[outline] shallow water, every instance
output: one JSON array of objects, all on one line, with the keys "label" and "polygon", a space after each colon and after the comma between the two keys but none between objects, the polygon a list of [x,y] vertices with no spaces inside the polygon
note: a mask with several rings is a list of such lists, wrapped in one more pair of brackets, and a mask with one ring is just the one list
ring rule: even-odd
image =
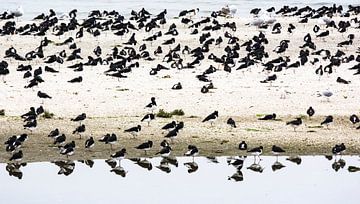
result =
[{"label": "shallow water", "polygon": [[117,10],[123,15],[129,14],[131,10],[139,10],[143,7],[155,14],[156,14],[165,9],[168,11],[168,16],[174,16],[178,15],[179,11],[186,9],[199,8],[200,10],[200,15],[207,15],[212,11],[218,10],[227,4],[237,6],[237,16],[249,16],[249,11],[253,8],[258,7],[266,9],[272,6],[276,7],[277,9],[285,5],[300,6],[308,5],[314,7],[319,7],[324,5],[328,6],[333,4],[333,3],[345,5],[354,4],[359,4],[359,2],[352,0],[332,0],[328,1],[320,0],[242,0],[226,0],[228,1],[212,0],[156,0],[148,1],[134,0],[130,1],[120,0],[59,0],[55,1],[41,0],[1,0],[0,11],[13,10],[21,5],[23,8],[25,13],[23,18],[29,20],[43,12],[47,13],[50,8],[53,8],[56,12],[61,13],[68,12],[76,7],[81,17],[85,17],[89,11],[98,9],[101,10]]},{"label": "shallow water", "polygon": [[[240,181],[229,179],[236,172],[241,173],[232,165],[228,165],[228,157],[221,157],[215,158],[217,163],[210,159],[203,157],[196,157],[194,161],[198,168],[189,169],[183,164],[193,162],[192,158],[177,158],[177,167],[175,162],[170,163],[162,162],[164,169],[159,168],[162,158],[155,158],[147,159],[148,163],[144,162],[143,167],[128,159],[121,161],[121,169],[117,162],[117,173],[103,160],[96,160],[86,164],[78,161],[63,163],[62,168],[51,162],[30,163],[16,171],[11,164],[0,164],[0,191],[2,203],[54,203],[119,203],[123,202],[138,203],[235,203],[249,202],[256,203],[358,203],[358,195],[360,184],[360,171],[356,172],[349,171],[350,166],[360,166],[360,158],[356,156],[344,156],[340,158],[329,160],[323,156],[302,156],[300,165],[285,159],[289,157],[279,157],[277,161],[284,165],[282,169],[275,170],[273,166],[276,161],[276,157],[264,156],[260,162],[256,161],[261,172],[250,169],[254,162],[253,156],[246,158],[241,171],[243,177],[237,177]],[[8,176],[11,168],[12,176]]]}]

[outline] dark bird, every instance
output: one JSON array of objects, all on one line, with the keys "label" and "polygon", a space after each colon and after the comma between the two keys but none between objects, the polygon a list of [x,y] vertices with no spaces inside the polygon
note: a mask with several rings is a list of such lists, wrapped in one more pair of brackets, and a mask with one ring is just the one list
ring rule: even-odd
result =
[{"label": "dark bird", "polygon": [[38,91],[37,96],[40,98],[47,99],[45,98],[51,99],[52,97],[45,93],[40,91]]},{"label": "dark bird", "polygon": [[333,116],[329,115],[329,117],[328,115],[322,123],[321,121],[321,125],[324,125],[325,124],[329,130],[329,126],[333,121]]},{"label": "dark bird", "polygon": [[218,111],[214,111],[214,112],[206,117],[202,122],[210,122],[211,126],[212,126],[214,122],[215,122],[218,117]]},{"label": "dark bird", "polygon": [[95,142],[93,138],[94,137],[91,137],[85,141],[85,148],[88,149],[92,149],[90,148],[94,147]]},{"label": "dark bird", "polygon": [[172,122],[165,125],[160,129],[165,130],[171,130],[175,128],[177,124],[176,125],[176,121],[172,121]]},{"label": "dark bird", "polygon": [[149,127],[150,125],[150,121],[155,119],[155,115],[151,113],[148,114],[147,114],[142,118],[141,122],[147,122]]},{"label": "dark bird", "polygon": [[71,119],[71,121],[80,122],[80,125],[82,121],[86,119],[86,113],[83,113],[79,115],[75,118]]},{"label": "dark bird", "polygon": [[83,124],[79,126],[73,131],[72,135],[73,134],[79,134],[81,140],[81,133],[85,132],[86,129],[84,124]]},{"label": "dark bird", "polygon": [[276,119],[276,115],[274,112],[273,114],[269,114],[262,117],[263,118],[258,118],[258,120],[275,120]]},{"label": "dark bird", "polygon": [[188,145],[188,150],[185,154],[184,152],[184,156],[190,156],[194,157],[198,155],[199,153],[199,152],[198,148],[194,145]]},{"label": "dark bird", "polygon": [[182,89],[182,86],[180,82],[178,82],[178,83],[172,86],[173,91],[174,90],[178,90]]},{"label": "dark bird", "polygon": [[360,122],[360,120],[358,116],[354,114],[350,116],[350,120],[353,125],[355,125],[355,124]]},{"label": "dark bird", "polygon": [[135,138],[135,136],[138,136],[141,130],[141,125],[137,125],[137,126],[129,128],[129,129],[124,130],[124,132],[128,132],[129,133]]},{"label": "dark bird", "polygon": [[306,114],[307,113],[309,117],[310,119],[315,113],[315,111],[312,107],[311,105],[307,110]]},{"label": "dark bird", "polygon": [[341,145],[336,144],[332,149],[332,153],[336,155],[343,153],[346,149],[346,145],[345,147],[344,143],[339,144]]},{"label": "dark bird", "polygon": [[291,125],[294,129],[295,132],[296,130],[296,128],[302,124],[302,119],[301,118],[297,118],[294,120],[290,121],[285,124],[287,125]]},{"label": "dark bird", "polygon": [[81,76],[74,78],[68,81],[70,83],[78,83],[82,82],[83,79],[82,76]]},{"label": "dark bird", "polygon": [[144,107],[152,112],[157,108],[157,104],[155,100],[155,97],[151,97],[151,102],[147,105]]},{"label": "dark bird", "polygon": [[170,146],[167,146],[163,147],[160,151],[155,154],[157,155],[159,154],[163,157],[168,157],[170,155],[171,151],[172,150]]},{"label": "dark bird", "polygon": [[119,151],[111,155],[111,158],[116,159],[120,161],[120,160],[124,159],[127,153],[125,148],[124,148]]},{"label": "dark bird", "polygon": [[349,84],[352,82],[347,80],[346,80],[340,77],[337,77],[337,78],[336,82],[344,84]]},{"label": "dark bird", "polygon": [[247,151],[247,152],[252,154],[253,156],[254,154],[254,159],[257,155],[258,157],[262,154],[263,150],[263,146],[259,146],[259,147],[254,148]]},{"label": "dark bird", "polygon": [[23,156],[23,154],[22,150],[19,150],[19,151],[13,154],[9,160],[10,161],[14,161],[18,162],[22,160]]},{"label": "dark bird", "polygon": [[241,150],[247,150],[247,145],[245,141],[241,141],[243,142],[240,142],[238,147],[240,151]]},{"label": "dark bird", "polygon": [[70,146],[67,147],[62,149],[60,152],[60,154],[65,155],[68,157],[74,154],[75,148],[70,145]]},{"label": "dark bird", "polygon": [[236,128],[236,124],[234,120],[231,118],[230,117],[227,121],[227,124],[234,128]]},{"label": "dark bird", "polygon": [[282,153],[285,153],[285,149],[284,151],[281,147],[274,145],[272,147],[272,152],[274,155],[278,155]]},{"label": "dark bird", "polygon": [[149,141],[146,142],[139,145],[140,146],[134,147],[137,149],[146,151],[145,152],[145,156],[147,153],[147,151],[151,149],[153,145],[153,142],[149,140]]},{"label": "dark bird", "polygon": [[24,129],[28,129],[32,132],[37,126],[37,120],[35,119],[31,121],[28,121],[24,126],[23,125]]},{"label": "dark bird", "polygon": [[65,134],[63,134],[61,135],[57,137],[56,137],[53,144],[55,145],[59,145],[59,146],[63,144],[66,140],[66,138]]}]

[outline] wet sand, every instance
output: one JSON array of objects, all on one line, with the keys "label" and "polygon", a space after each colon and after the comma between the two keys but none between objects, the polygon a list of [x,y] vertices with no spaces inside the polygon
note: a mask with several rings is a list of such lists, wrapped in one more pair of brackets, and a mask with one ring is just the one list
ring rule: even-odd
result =
[{"label": "wet sand", "polygon": [[[242,140],[247,141],[249,148],[264,145],[264,155],[271,155],[271,147],[274,143],[286,149],[286,155],[326,155],[331,154],[331,148],[336,144],[343,142],[348,146],[345,154],[354,155],[360,154],[360,141],[358,137],[358,132],[349,122],[347,117],[337,116],[334,124],[329,128],[318,126],[324,117],[317,117],[303,120],[306,125],[300,126],[295,133],[291,127],[285,125],[285,121],[290,120],[288,116],[280,118],[276,121],[260,121],[254,117],[234,117],[239,126],[234,130],[225,124],[226,118],[222,117],[212,126],[208,123],[202,123],[200,118],[190,118],[185,116],[172,118],[180,121],[184,121],[185,127],[172,145],[172,156],[181,156],[186,152],[188,143],[198,146],[201,156],[242,155],[246,155],[246,152],[238,150],[238,145]],[[88,118],[85,122],[87,130],[80,140],[78,135],[73,135],[72,131],[77,127],[78,123],[71,122],[68,118],[43,119],[39,120],[39,126],[29,138],[22,147],[24,154],[24,161],[46,161],[66,159],[66,156],[60,155],[58,149],[52,145],[53,140],[47,136],[51,130],[59,127],[61,132],[65,133],[69,142],[74,140],[77,146],[74,154],[68,159],[108,159],[112,153],[123,148],[127,148],[128,158],[137,157],[153,157],[160,148],[160,143],[164,138],[160,128],[172,119],[157,118],[148,128],[146,123],[140,123],[141,117],[109,117],[107,118]],[[21,127],[22,122],[16,117],[0,117],[1,135],[19,134],[25,132]],[[107,133],[116,133],[119,140],[110,151],[110,146],[96,141],[94,148],[89,151],[84,148],[85,138],[91,135],[97,140]],[[141,124],[143,128],[140,135],[134,139],[131,135],[123,132],[123,130],[137,124]],[[143,151],[135,149],[134,147],[148,140],[154,141],[154,147],[145,155]],[[0,162],[7,162],[11,155],[4,151],[0,151]],[[1,137],[0,142],[3,143],[7,138]]]}]

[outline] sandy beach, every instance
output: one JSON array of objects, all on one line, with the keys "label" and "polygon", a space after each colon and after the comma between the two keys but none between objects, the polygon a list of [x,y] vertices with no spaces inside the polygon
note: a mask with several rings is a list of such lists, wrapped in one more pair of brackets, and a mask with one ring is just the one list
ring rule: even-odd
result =
[{"label": "sandy beach", "polygon": [[[200,150],[200,155],[208,156],[245,154],[236,148],[240,141],[245,140],[251,148],[262,145],[266,154],[271,154],[271,145],[276,144],[282,146],[288,154],[331,154],[331,148],[336,144],[344,142],[347,146],[346,154],[360,154],[360,146],[359,131],[349,122],[349,116],[360,112],[359,75],[353,75],[356,70],[349,70],[356,62],[344,63],[334,69],[332,75],[325,74],[320,78],[314,71],[321,65],[326,66],[329,61],[324,61],[318,56],[310,55],[309,62],[315,57],[320,58],[320,62],[277,72],[277,80],[272,83],[259,83],[271,74],[263,70],[263,66],[256,65],[243,70],[235,70],[238,65],[233,68],[231,73],[224,71],[223,67],[207,59],[211,52],[220,57],[224,52],[227,39],[220,45],[210,45],[210,52],[206,53],[204,61],[193,69],[178,69],[162,70],[154,77],[148,74],[158,63],[170,68],[170,64],[161,61],[166,53],[179,43],[194,48],[199,47],[199,35],[189,35],[192,30],[180,23],[181,19],[167,19],[168,23],[152,32],[134,31],[138,42],[134,47],[137,51],[144,42],[155,61],[139,60],[139,68],[133,68],[126,78],[117,79],[104,74],[110,65],[85,66],[83,72],[76,72],[66,67],[74,64],[87,61],[87,56],[91,56],[95,47],[100,45],[103,57],[107,56],[115,46],[120,50],[124,47],[123,43],[131,37],[131,32],[122,37],[113,35],[113,31],[102,31],[100,36],[95,37],[84,31],[84,38],[74,40],[81,51],[82,60],[66,61],[62,64],[44,64],[42,58],[24,62],[8,59],[10,74],[4,77],[6,83],[0,82],[0,109],[5,109],[5,116],[0,116],[0,142],[4,143],[11,135],[29,133],[29,140],[23,145],[24,161],[47,161],[66,157],[59,155],[58,150],[51,145],[52,139],[46,137],[52,129],[58,128],[69,137],[68,141],[75,140],[77,147],[71,159],[90,158],[108,158],[110,154],[122,147],[127,147],[129,157],[143,156],[143,152],[133,148],[146,140],[154,140],[155,146],[147,155],[152,156],[160,149],[159,144],[164,138],[160,128],[172,120],[184,121],[185,125],[174,145],[173,155],[183,155],[188,144],[196,144]],[[237,27],[235,33],[227,28],[211,32],[211,37],[216,38],[227,32],[239,38],[240,45],[261,32],[265,34],[269,42],[265,48],[270,57],[262,63],[280,56],[289,56],[292,63],[298,60],[300,46],[304,44],[303,37],[309,32],[318,49],[328,49],[334,55],[338,49],[344,51],[348,55],[358,56],[356,52],[360,46],[357,34],[359,30],[350,26],[345,34],[340,33],[335,29],[320,25],[321,31],[330,30],[330,35],[323,40],[316,37],[312,30],[315,24],[319,24],[319,19],[309,19],[308,24],[298,24],[299,17],[283,17],[277,16],[276,21],[282,24],[282,32],[278,34],[271,34],[271,25],[268,30],[246,25],[253,19],[239,18],[216,18],[220,23],[235,22]],[[106,133],[116,133],[120,139],[112,151],[107,145],[97,143],[91,151],[84,150],[85,139],[81,140],[71,132],[79,125],[69,120],[83,112],[87,114],[85,138],[90,135],[98,139]],[[0,59],[4,58],[4,51],[12,46],[23,56],[38,46],[43,37],[13,35],[0,37],[1,50]],[[23,72],[15,71],[20,63],[26,65],[31,64],[34,69],[48,65],[59,71],[59,73],[44,72],[42,78],[46,81],[33,89],[25,89],[29,79],[23,79]],[[139,121],[146,114],[145,105],[150,102],[150,97],[155,97],[158,105],[157,110],[171,111],[175,109],[182,109],[186,115],[167,119],[159,118],[152,122],[150,127]],[[52,119],[39,118],[38,127],[32,134],[23,128],[20,116],[28,111],[30,106],[44,106],[45,110],[54,114]],[[64,50],[69,54],[68,45],[60,46],[55,45],[75,35],[77,31],[71,31],[59,37],[49,33],[45,36],[53,42],[44,49],[45,56],[56,54]],[[202,86],[208,84],[198,80],[195,76],[204,72],[211,65],[219,69],[208,77],[216,87],[205,94],[200,92]],[[158,31],[166,32],[172,23],[177,24],[178,36],[163,36],[152,43],[141,41]],[[143,129],[139,138],[133,139],[123,130],[141,123]],[[295,133],[291,127],[285,125],[286,121],[302,116],[305,122]],[[200,121],[215,110],[219,111],[219,118],[213,127]],[[288,49],[281,55],[271,52],[283,39],[290,40]],[[258,121],[257,116],[276,112],[278,121]],[[345,40],[350,33],[355,34],[354,44],[344,47],[337,47],[338,43]],[[334,124],[329,128],[319,126],[327,115],[334,115]],[[225,122],[230,116],[237,122],[238,128],[232,130]],[[315,109],[315,116],[310,121],[306,115],[306,110],[310,105]],[[52,99],[39,99],[36,94],[40,90],[50,95]],[[327,89],[334,93],[329,99],[317,96]],[[6,162],[10,156],[5,150],[0,152],[0,162]],[[72,84],[66,81],[79,76],[84,77],[81,83]],[[173,37],[177,40],[175,44],[168,46],[160,43]],[[164,53],[154,57],[153,52],[160,44]],[[179,82],[183,85],[183,90],[172,90],[171,86]],[[336,81],[337,77],[346,78],[351,84],[341,84]],[[182,54],[185,63],[194,61],[190,55]],[[290,23],[296,27],[292,34],[286,32]],[[336,16],[332,18],[337,22],[350,19]],[[245,51],[242,47],[239,52],[241,58],[245,56]],[[19,21],[16,26],[24,25],[31,22]],[[194,22],[201,20],[200,15],[192,18]],[[0,21],[0,26],[4,25],[5,21]]]}]

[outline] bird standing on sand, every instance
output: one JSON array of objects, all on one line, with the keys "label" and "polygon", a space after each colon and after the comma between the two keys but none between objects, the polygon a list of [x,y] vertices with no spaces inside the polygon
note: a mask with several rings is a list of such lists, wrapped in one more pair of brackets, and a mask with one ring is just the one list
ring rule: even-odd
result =
[{"label": "bird standing on sand", "polygon": [[198,155],[199,153],[199,152],[198,148],[194,145],[188,145],[188,150],[185,154],[184,152],[184,156],[190,156],[194,157]]},{"label": "bird standing on sand", "polygon": [[81,126],[81,122],[87,118],[85,117],[87,117],[85,113],[83,113],[79,115],[75,118],[71,119],[71,121],[78,122],[79,122]]},{"label": "bird standing on sand", "polygon": [[349,117],[351,118],[349,118],[352,124],[355,125],[355,124],[360,122],[360,120],[358,116],[354,114]]},{"label": "bird standing on sand", "polygon": [[85,125],[83,124],[79,126],[73,131],[73,134],[77,134],[75,133],[79,134],[81,140],[81,133],[85,132],[86,128],[85,130]]},{"label": "bird standing on sand", "polygon": [[23,154],[22,150],[19,150],[19,152],[14,153],[9,160],[10,161],[14,161],[18,162],[22,160],[23,156]]},{"label": "bird standing on sand", "polygon": [[85,142],[85,148],[88,149],[92,149],[90,148],[94,147],[95,142],[93,138],[94,137],[92,137],[88,138]]},{"label": "bird standing on sand", "polygon": [[147,153],[147,151],[151,149],[153,145],[153,142],[149,140],[149,141],[146,142],[139,145],[140,146],[134,147],[137,149],[146,151],[145,152],[145,156]]},{"label": "bird standing on sand", "polygon": [[234,120],[231,118],[230,118],[227,120],[227,124],[231,126],[230,127],[236,128],[236,124]]},{"label": "bird standing on sand", "polygon": [[155,97],[151,97],[151,101],[147,106],[146,104],[145,108],[148,109],[152,114],[157,107],[157,104],[155,100]]},{"label": "bird standing on sand", "polygon": [[315,113],[315,111],[312,107],[311,105],[307,110],[306,114],[307,113],[309,117],[309,120]]},{"label": "bird standing on sand", "polygon": [[257,155],[258,158],[259,157],[260,160],[260,156],[263,152],[263,146],[259,146],[259,147],[254,148],[247,151],[247,152],[252,154],[253,156],[254,154],[254,161]]},{"label": "bird standing on sand", "polygon": [[135,138],[135,136],[138,136],[141,130],[141,125],[137,125],[137,126],[129,128],[129,129],[124,130],[124,132],[128,132],[129,133]]},{"label": "bird standing on sand", "polygon": [[148,113],[150,114],[146,114],[142,119],[141,122],[147,122],[148,124],[149,127],[150,125],[150,121],[154,120],[155,119],[155,115],[151,113]]},{"label": "bird standing on sand", "polygon": [[120,166],[120,161],[125,158],[127,153],[125,148],[124,148],[119,151],[111,155],[111,158],[119,160],[119,164]]},{"label": "bird standing on sand", "polygon": [[170,146],[167,146],[163,147],[160,151],[155,154],[157,155],[159,154],[163,157],[168,157],[170,155],[171,151],[172,150]]},{"label": "bird standing on sand", "polygon": [[284,151],[281,147],[274,145],[272,147],[272,153],[277,156],[282,153],[285,153],[285,149]]},{"label": "bird standing on sand", "polygon": [[257,119],[260,120],[275,120],[276,118],[276,114],[274,113],[272,114],[266,115],[261,118]]},{"label": "bird standing on sand", "polygon": [[241,141],[243,142],[239,143],[239,147],[238,145],[239,150],[247,150],[247,145],[245,141]]},{"label": "bird standing on sand", "polygon": [[325,125],[324,124],[328,127],[326,128],[329,129],[329,125],[333,122],[333,116],[329,115],[329,117],[328,115],[322,123],[321,121],[321,125]]},{"label": "bird standing on sand", "polygon": [[346,149],[346,145],[345,147],[344,143],[339,144],[341,145],[336,144],[332,149],[332,153],[336,155],[342,154]]},{"label": "bird standing on sand", "polygon": [[202,122],[210,122],[211,126],[212,126],[215,121],[217,120],[218,116],[218,111],[214,111],[214,112],[207,116]]},{"label": "bird standing on sand", "polygon": [[290,121],[286,123],[286,125],[290,125],[294,128],[294,132],[296,132],[296,128],[302,124],[302,119],[301,118],[297,118],[294,120]]}]

